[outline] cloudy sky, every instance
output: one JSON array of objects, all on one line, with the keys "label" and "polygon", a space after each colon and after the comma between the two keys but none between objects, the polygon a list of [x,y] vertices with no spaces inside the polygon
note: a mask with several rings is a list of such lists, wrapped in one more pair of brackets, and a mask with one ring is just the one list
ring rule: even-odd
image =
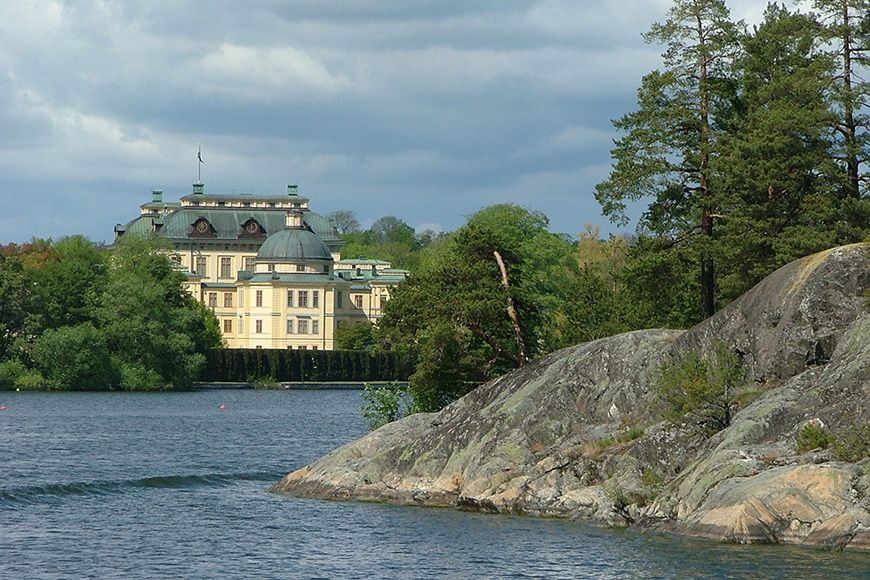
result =
[{"label": "cloudy sky", "polygon": [[[114,224],[131,220],[156,188],[172,201],[189,192],[197,174],[196,148],[201,144],[207,193],[278,193],[294,182],[319,213],[350,208],[364,224],[391,214],[418,228],[455,229],[474,211],[496,202],[514,202],[546,213],[554,231],[576,234],[587,223],[598,223],[611,232],[593,196],[594,185],[607,176],[613,131],[609,121],[633,109],[640,76],[659,65],[660,47],[644,45],[640,35],[655,21],[664,19],[669,0],[257,0],[245,1],[0,0],[0,243],[81,233],[95,240],[112,240]],[[731,0],[734,17],[756,20],[766,1]]]}]

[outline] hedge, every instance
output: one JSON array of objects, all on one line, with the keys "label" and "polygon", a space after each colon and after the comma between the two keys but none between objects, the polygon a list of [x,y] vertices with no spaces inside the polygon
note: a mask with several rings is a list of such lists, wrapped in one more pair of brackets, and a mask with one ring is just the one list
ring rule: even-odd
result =
[{"label": "hedge", "polygon": [[201,380],[213,382],[242,382],[260,380],[303,382],[375,381],[406,381],[414,371],[414,360],[410,355],[395,353],[371,353],[364,351],[330,351],[263,349],[219,349],[209,353],[206,367]]}]

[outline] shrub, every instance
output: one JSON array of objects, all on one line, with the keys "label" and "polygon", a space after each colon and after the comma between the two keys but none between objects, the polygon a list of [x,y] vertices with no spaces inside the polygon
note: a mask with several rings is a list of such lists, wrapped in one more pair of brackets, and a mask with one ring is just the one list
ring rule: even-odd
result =
[{"label": "shrub", "polygon": [[705,431],[710,432],[720,431],[729,425],[736,406],[735,399],[736,394],[744,382],[744,372],[736,355],[728,350],[725,344],[720,342],[714,344],[707,355],[703,356],[695,351],[690,352],[677,362],[660,366],[660,378],[653,386],[653,390],[664,403],[667,417],[676,422],[691,421]]},{"label": "shrub", "polygon": [[0,390],[9,390],[15,388],[18,380],[27,370],[24,364],[16,359],[0,362]]},{"label": "shrub", "polygon": [[162,390],[166,388],[165,382],[158,372],[141,364],[130,362],[123,362],[119,364],[121,378],[120,379],[120,386],[127,391],[135,391]]},{"label": "shrub", "polygon": [[870,422],[864,422],[851,425],[838,434],[831,447],[833,457],[838,460],[849,462],[857,462],[870,457]]},{"label": "shrub", "polygon": [[32,370],[28,370],[17,377],[14,385],[16,389],[25,390],[36,390],[45,388],[46,382],[43,376],[38,371]]},{"label": "shrub", "polygon": [[825,449],[831,444],[831,435],[829,431],[816,422],[810,422],[801,427],[796,438],[796,447],[798,452],[806,452],[815,449]]},{"label": "shrub", "polygon": [[375,387],[366,383],[362,395],[365,403],[361,409],[361,414],[369,423],[370,428],[374,430],[382,426],[412,413],[414,406],[407,388],[394,384],[381,387]]},{"label": "shrub", "polygon": [[35,343],[32,354],[34,361],[47,380],[48,386],[63,390],[76,390],[107,389],[114,385],[116,371],[110,356],[105,336],[89,322],[75,326],[68,326],[46,331]]}]

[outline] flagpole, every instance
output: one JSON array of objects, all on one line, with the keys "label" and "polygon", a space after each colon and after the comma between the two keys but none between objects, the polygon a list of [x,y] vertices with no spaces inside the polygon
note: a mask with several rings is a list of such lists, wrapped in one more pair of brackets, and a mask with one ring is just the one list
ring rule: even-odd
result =
[{"label": "flagpole", "polygon": [[203,162],[202,160],[201,153],[201,143],[198,147],[198,152],[197,156],[198,160],[198,177],[197,182],[201,184],[201,166]]}]

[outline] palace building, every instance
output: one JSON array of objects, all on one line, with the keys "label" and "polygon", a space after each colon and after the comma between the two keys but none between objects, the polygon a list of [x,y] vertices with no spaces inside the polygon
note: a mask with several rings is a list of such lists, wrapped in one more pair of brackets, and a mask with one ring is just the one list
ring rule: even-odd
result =
[{"label": "palace building", "polygon": [[341,258],[342,242],[329,220],[309,210],[309,199],[298,195],[296,185],[288,186],[286,195],[257,196],[248,194],[218,195],[205,194],[203,183],[194,183],[192,194],[182,196],[179,202],[165,202],[162,191],[153,191],[151,201],[140,206],[140,215],[125,225],[115,226],[116,239],[125,235],[156,235],[167,239],[173,246],[171,257],[186,277],[185,288],[215,313],[222,331],[225,345],[230,348],[281,348],[333,350],[335,327],[340,323],[377,322],[391,289],[403,280],[408,272],[392,268],[390,263],[381,260]]}]

